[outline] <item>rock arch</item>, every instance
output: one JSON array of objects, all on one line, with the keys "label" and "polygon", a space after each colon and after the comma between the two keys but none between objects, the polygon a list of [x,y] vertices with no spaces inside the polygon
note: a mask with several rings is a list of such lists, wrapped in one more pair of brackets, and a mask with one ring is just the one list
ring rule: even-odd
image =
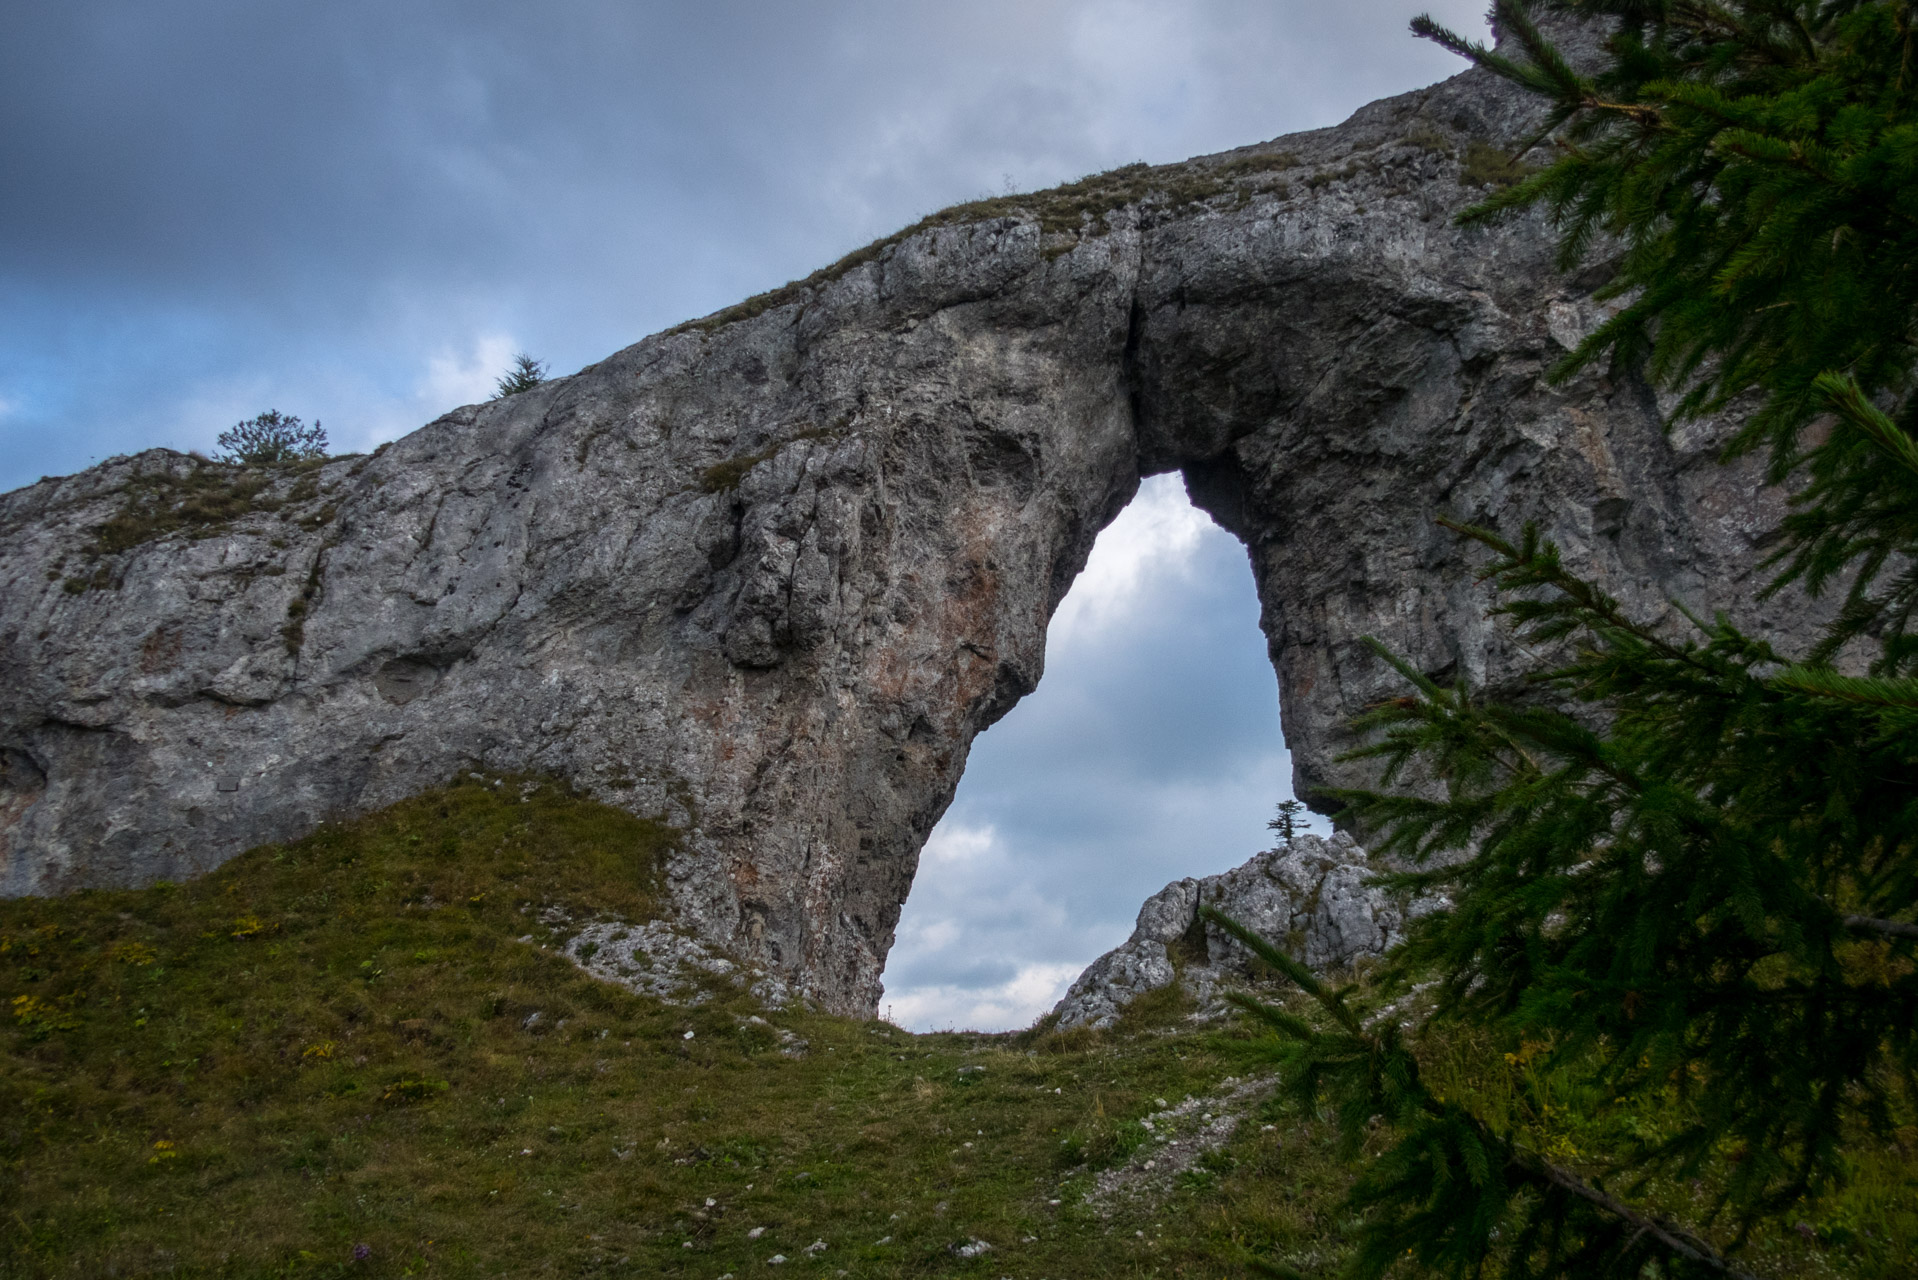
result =
[{"label": "rock arch", "polygon": [[1182,470],[1194,500],[1248,546],[1302,795],[1354,776],[1336,761],[1347,717],[1390,686],[1359,640],[1376,634],[1428,670],[1498,682],[1516,663],[1439,512],[1513,525],[1535,518],[1614,593],[1649,611],[1673,595],[1789,632],[1803,623],[1749,606],[1757,544],[1779,513],[1753,468],[1717,466],[1713,423],[1668,438],[1644,386],[1595,373],[1553,389],[1542,374],[1599,316],[1581,283],[1556,277],[1539,224],[1459,231],[1461,153],[1473,141],[1517,136],[1520,106],[1474,74],[1370,106],[1341,126],[1225,154],[950,211],[787,289],[643,342],[531,393],[454,412],[380,451],[240,500],[251,512],[191,538],[151,513],[209,474],[192,458],[157,450],[0,497],[0,888],[14,894],[179,877],[332,816],[384,805],[468,767],[549,771],[688,832],[670,871],[678,911],[706,936],[777,966],[832,1009],[868,1013],[922,842],[952,797],[972,739],[1039,681],[1047,622],[1102,529],[1149,474]]}]

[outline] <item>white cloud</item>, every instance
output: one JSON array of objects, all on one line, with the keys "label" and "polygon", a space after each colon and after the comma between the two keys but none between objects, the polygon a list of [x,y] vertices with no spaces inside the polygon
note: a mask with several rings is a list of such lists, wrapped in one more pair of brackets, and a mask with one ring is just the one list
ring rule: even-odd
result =
[{"label": "white cloud", "polygon": [[1190,504],[1177,473],[1147,478],[1132,503],[1101,533],[1086,565],[1056,613],[1048,632],[1048,659],[1066,648],[1094,640],[1123,625],[1140,607],[1147,593],[1189,576],[1206,532],[1215,528],[1209,517]]},{"label": "white cloud", "polygon": [[498,379],[504,374],[518,349],[511,337],[496,333],[478,335],[469,342],[464,353],[445,347],[428,357],[425,371],[417,383],[413,399],[430,418],[451,408],[486,400],[495,392]]},{"label": "white cloud", "polygon": [[915,987],[882,1000],[882,1016],[899,1026],[915,1030],[1001,1030],[1026,1026],[1051,1009],[1081,971],[1081,965],[1070,963],[1029,963],[1009,980],[986,988],[953,985]]},{"label": "white cloud", "polygon": [[383,442],[400,437],[458,407],[486,400],[495,393],[498,378],[505,374],[514,355],[522,349],[513,336],[492,330],[471,335],[461,343],[447,342],[423,354],[397,395],[361,378],[343,374],[322,390],[335,406],[332,444],[336,452],[366,451]]},{"label": "white cloud", "polygon": [[996,829],[990,826],[976,828],[941,824],[929,839],[922,852],[922,863],[956,866],[980,864],[989,860],[1003,860],[1003,850],[999,845]]},{"label": "white cloud", "polygon": [[894,976],[881,1007],[888,1018],[907,1028],[999,1030],[1027,1025],[1051,1007],[1083,966],[1077,959],[1043,955],[1044,940],[1074,933],[1067,909],[1030,873],[1033,869],[992,826],[949,821],[937,828],[923,850],[913,909],[903,917],[887,971]]}]

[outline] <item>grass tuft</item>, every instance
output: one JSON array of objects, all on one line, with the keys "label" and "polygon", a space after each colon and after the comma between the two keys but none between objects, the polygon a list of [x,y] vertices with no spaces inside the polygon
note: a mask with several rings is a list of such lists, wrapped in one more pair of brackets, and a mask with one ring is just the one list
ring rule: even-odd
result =
[{"label": "grass tuft", "polygon": [[[182,533],[191,538],[205,538],[224,532],[237,519],[255,512],[274,512],[289,504],[298,505],[318,496],[317,479],[311,474],[331,459],[320,458],[265,466],[241,466],[193,458],[183,472],[168,468],[145,471],[124,484],[121,509],[95,529],[91,555],[113,555],[174,533]],[[276,482],[289,475],[298,477],[283,498],[272,494]],[[314,527],[311,515],[301,522]]]},{"label": "grass tuft", "polygon": [[704,469],[700,476],[699,489],[708,494],[735,491],[748,473],[759,464],[772,459],[780,450],[797,441],[833,438],[843,434],[849,419],[841,418],[831,426],[806,428],[769,444],[760,450],[726,459]]},{"label": "grass tuft", "polygon": [[1458,181],[1461,186],[1482,188],[1487,187],[1502,189],[1515,185],[1533,172],[1533,168],[1501,149],[1481,140],[1472,140],[1466,146],[1462,158]]}]

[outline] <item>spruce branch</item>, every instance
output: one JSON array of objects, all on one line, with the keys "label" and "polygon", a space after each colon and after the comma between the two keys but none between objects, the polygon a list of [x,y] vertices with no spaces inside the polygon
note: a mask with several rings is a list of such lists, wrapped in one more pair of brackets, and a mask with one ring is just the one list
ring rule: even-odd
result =
[{"label": "spruce branch", "polygon": [[1771,678],[1769,682],[1773,688],[1809,696],[1843,701],[1864,706],[1918,712],[1918,678],[1908,677],[1889,678],[1849,677],[1823,667],[1794,666]]},{"label": "spruce branch", "polygon": [[1833,412],[1872,443],[1891,461],[1913,474],[1918,474],[1918,443],[1885,413],[1870,401],[1852,377],[1826,372],[1814,379],[1813,388]]},{"label": "spruce branch", "polygon": [[1703,1240],[1662,1218],[1646,1215],[1591,1185],[1564,1167],[1538,1157],[1521,1157],[1527,1172],[1593,1206],[1639,1232],[1655,1239],[1669,1252],[1736,1280],[1758,1280],[1754,1274],[1733,1266],[1719,1251]]},{"label": "spruce branch", "polygon": [[[1408,1168],[1449,1154],[1460,1166],[1450,1181],[1476,1200],[1488,1195],[1499,1201],[1496,1209],[1479,1202],[1469,1206],[1487,1228],[1506,1213],[1512,1192],[1522,1185],[1561,1191],[1631,1230],[1634,1241],[1648,1237],[1668,1254],[1737,1280],[1756,1280],[1703,1239],[1663,1218],[1645,1213],[1593,1185],[1568,1168],[1525,1148],[1458,1103],[1437,1098],[1421,1080],[1418,1061],[1392,1027],[1382,1033],[1369,1029],[1348,999],[1350,988],[1333,989],[1293,957],[1215,907],[1206,904],[1197,913],[1202,920],[1226,932],[1297,985],[1332,1019],[1337,1032],[1321,1032],[1302,1019],[1240,991],[1227,994],[1231,1003],[1261,1020],[1293,1045],[1294,1087],[1309,1104],[1329,1089],[1339,1103],[1348,1142],[1352,1142],[1372,1116],[1385,1116],[1406,1132],[1404,1138],[1381,1162],[1389,1168]],[[1427,1252],[1429,1262],[1451,1252],[1407,1233],[1408,1222],[1372,1221],[1350,1274],[1376,1277],[1404,1250]],[[1381,1207],[1394,1199],[1388,1183],[1362,1182],[1361,1198]],[[1295,1274],[1277,1268],[1269,1274]]]},{"label": "spruce branch", "polygon": [[1885,920],[1849,913],[1840,919],[1847,929],[1890,937],[1918,939],[1918,925],[1902,922]]},{"label": "spruce branch", "polygon": [[1471,41],[1437,22],[1427,13],[1413,18],[1410,28],[1414,35],[1431,41],[1506,80],[1563,103],[1579,101],[1591,95],[1591,85],[1579,76],[1537,29],[1519,0],[1496,0],[1492,10],[1496,19],[1515,35],[1530,61],[1520,62],[1478,42]]},{"label": "spruce branch", "polygon": [[[1436,1017],[1550,1040],[1553,1057],[1609,1102],[1650,1100],[1676,1084],[1688,1111],[1676,1131],[1620,1155],[1638,1178],[1713,1176],[1738,1238],[1848,1179],[1860,1136],[1887,1133],[1898,1081],[1918,1088],[1917,976],[1853,963],[1860,939],[1918,940],[1918,627],[1918,163],[1918,78],[1910,75],[1912,23],[1904,0],[1499,0],[1503,53],[1421,19],[1414,31],[1535,94],[1556,156],[1543,168],[1462,213],[1464,223],[1541,207],[1557,230],[1561,270],[1609,254],[1597,297],[1625,305],[1549,371],[1560,382],[1604,357],[1673,393],[1672,421],[1735,412],[1727,459],[1765,449],[1767,481],[1791,494],[1762,598],[1843,585],[1836,613],[1806,654],[1785,654],[1730,622],[1677,610],[1691,632],[1640,623],[1529,527],[1515,540],[1449,517],[1440,523],[1492,552],[1482,573],[1521,640],[1566,654],[1528,679],[1559,711],[1506,705],[1387,657],[1408,688],[1355,720],[1362,745],[1341,758],[1381,763],[1384,789],[1413,774],[1436,783],[1417,796],[1348,788],[1333,795],[1416,865],[1379,883],[1447,900],[1417,919],[1384,968],[1387,983],[1435,980]],[[1528,1277],[1636,1273],[1653,1251],[1674,1269],[1731,1273],[1725,1257],[1671,1224],[1613,1213],[1516,1146],[1486,1164],[1500,1134],[1418,1107],[1348,1202],[1387,1215],[1360,1250],[1380,1275],[1415,1241],[1418,1261],[1465,1276],[1497,1255]],[[1536,8],[1615,22],[1598,65],[1571,71],[1528,16]],[[1290,1027],[1294,1056],[1358,1106],[1356,1063],[1384,1050],[1337,1030],[1347,1066]],[[1840,651],[1876,647],[1868,676],[1834,670]],[[1487,1208],[1518,1214],[1518,1229],[1493,1242]],[[1494,1184],[1538,1195],[1520,1205]]]}]

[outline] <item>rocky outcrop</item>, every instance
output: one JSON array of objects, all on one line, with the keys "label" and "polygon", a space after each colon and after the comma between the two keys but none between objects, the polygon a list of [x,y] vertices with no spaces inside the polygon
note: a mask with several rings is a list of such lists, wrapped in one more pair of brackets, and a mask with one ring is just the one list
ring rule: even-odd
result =
[{"label": "rocky outcrop", "polygon": [[747,991],[766,1009],[778,1011],[793,1001],[786,984],[776,976],[742,966],[714,952],[711,947],[659,920],[633,924],[614,919],[584,923],[563,944],[561,953],[594,977],[674,1005],[691,1008],[707,1002],[715,985],[722,982]]},{"label": "rocky outcrop", "polygon": [[1646,386],[1599,370],[1556,388],[1542,374],[1603,315],[1586,278],[1559,278],[1540,223],[1462,231],[1450,218],[1479,193],[1488,150],[1521,135],[1528,107],[1476,74],[1365,108],[1344,125],[1164,168],[1133,167],[1057,191],[953,209],[792,287],[635,345],[533,392],[458,410],[368,457],[261,475],[157,450],[0,496],[0,889],[13,895],[191,876],[248,847],[396,800],[467,768],[548,773],[685,832],[667,870],[679,923],[839,1011],[869,1011],[922,843],[950,800],[973,739],[1040,680],[1047,622],[1102,529],[1149,474],[1180,469],[1195,500],[1248,546],[1301,794],[1363,776],[1337,761],[1350,715],[1398,686],[1360,641],[1376,635],[1434,675],[1500,683],[1525,665],[1438,514],[1542,528],[1632,610],[1656,617],[1676,598],[1788,638],[1813,625],[1781,604],[1753,604],[1759,545],[1780,514],[1754,467],[1716,464],[1723,423],[1666,434]]},{"label": "rocky outcrop", "polygon": [[1221,875],[1176,881],[1144,902],[1129,940],[1099,958],[1080,975],[1054,1010],[1056,1028],[1110,1027],[1137,996],[1179,983],[1205,1013],[1219,992],[1259,976],[1257,960],[1242,943],[1197,916],[1200,907],[1210,906],[1270,941],[1315,971],[1346,969],[1364,957],[1381,955],[1403,937],[1408,908],[1367,881],[1376,873],[1365,851],[1344,831],[1327,838],[1303,834]]}]

